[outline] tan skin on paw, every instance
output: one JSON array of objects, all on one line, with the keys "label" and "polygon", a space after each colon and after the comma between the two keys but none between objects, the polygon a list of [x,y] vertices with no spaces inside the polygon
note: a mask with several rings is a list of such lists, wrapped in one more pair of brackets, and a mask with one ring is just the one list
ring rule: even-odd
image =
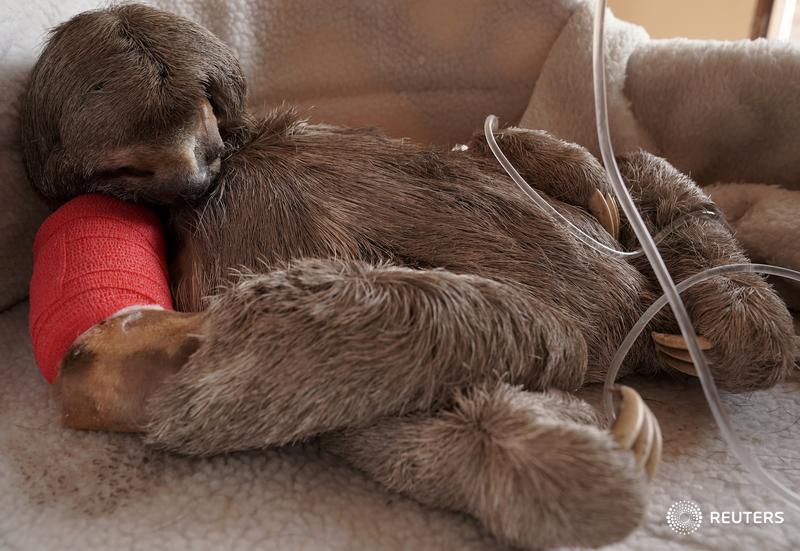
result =
[{"label": "tan skin on paw", "polygon": [[128,312],[111,317],[99,323],[78,338],[64,357],[59,374],[54,383],[54,391],[62,424],[70,428],[127,432],[140,432],[147,421],[145,408],[147,400],[164,381],[167,376],[179,370],[197,348],[202,337],[202,315],[152,309],[134,309]]}]

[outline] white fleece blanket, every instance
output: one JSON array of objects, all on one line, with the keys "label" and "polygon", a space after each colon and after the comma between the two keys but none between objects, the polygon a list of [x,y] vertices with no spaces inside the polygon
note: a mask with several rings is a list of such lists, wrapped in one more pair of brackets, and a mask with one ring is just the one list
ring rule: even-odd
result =
[{"label": "white fleece blanket", "polygon": [[[719,182],[745,181],[780,185],[800,190],[800,156],[797,152],[800,141],[800,48],[797,44],[746,40],[728,42],[679,39],[651,40],[643,28],[608,16],[606,26],[606,64],[610,122],[615,149],[618,153],[641,148],[663,156],[703,185]],[[565,139],[581,143],[598,154],[591,79],[592,21],[592,1],[577,4],[552,47],[542,68],[519,126],[547,129]]]},{"label": "white fleece blanket", "polygon": [[[27,334],[27,305],[21,302],[0,314],[0,549],[491,549],[497,546],[464,517],[425,509],[406,499],[387,493],[312,445],[199,460],[162,454],[144,448],[134,436],[67,431],[56,426],[50,391],[34,367]],[[571,83],[585,92],[586,81],[570,48],[585,49],[586,2],[577,0],[484,3],[363,1],[338,5],[333,12],[328,2],[165,0],[159,4],[197,18],[237,49],[251,83],[251,102],[258,110],[286,98],[317,109],[310,111],[316,119],[353,124],[380,124],[394,134],[442,142],[460,141],[478,126],[487,112],[499,113],[506,122],[517,122],[534,92],[526,117],[541,117],[537,123],[587,144],[592,133],[578,120],[588,112],[570,100]],[[615,549],[800,549],[799,515],[786,510],[785,524],[764,526],[704,525],[694,536],[678,537],[664,523],[666,508],[677,499],[694,499],[708,516],[711,511],[775,511],[785,507],[749,481],[719,439],[695,381],[633,381],[661,421],[666,442],[664,464],[654,484],[649,516],[640,530]],[[92,0],[55,0],[4,4],[0,26],[0,310],[25,297],[32,233],[45,211],[28,190],[22,174],[16,140],[17,97],[42,42],[44,29],[98,3]],[[800,487],[800,381],[795,379],[772,391],[726,397],[737,423],[755,443],[764,465],[795,487]],[[622,77],[612,95],[620,101],[616,116],[619,143],[672,152],[672,142],[654,130],[676,127],[660,124],[670,88],[664,85],[654,106],[630,98],[644,96],[657,76],[625,83],[625,69],[635,62],[643,73],[656,46],[637,29],[614,40]],[[787,114],[776,127],[776,142],[791,135],[798,94],[780,104]],[[792,170],[792,158],[785,154],[775,167]],[[784,68],[799,58],[783,52]],[[583,394],[596,401],[600,391],[594,387]],[[692,111],[683,111],[675,122],[691,119]]]}]

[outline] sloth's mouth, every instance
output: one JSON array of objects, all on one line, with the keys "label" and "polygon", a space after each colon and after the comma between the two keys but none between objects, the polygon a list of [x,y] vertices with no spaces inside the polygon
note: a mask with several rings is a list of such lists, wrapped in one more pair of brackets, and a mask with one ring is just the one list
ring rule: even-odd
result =
[{"label": "sloth's mouth", "polygon": [[123,166],[99,171],[94,175],[98,178],[106,179],[119,178],[141,178],[152,177],[155,173],[152,171],[140,169],[132,166]]}]

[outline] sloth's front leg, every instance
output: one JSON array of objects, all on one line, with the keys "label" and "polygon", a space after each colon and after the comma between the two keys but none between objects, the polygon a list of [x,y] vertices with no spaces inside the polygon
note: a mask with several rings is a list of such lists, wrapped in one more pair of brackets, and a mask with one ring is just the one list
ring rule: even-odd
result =
[{"label": "sloth's front leg", "polygon": [[[544,131],[512,127],[503,129],[495,134],[495,139],[505,155],[530,186],[554,199],[587,210],[596,217],[613,238],[618,239],[620,222],[619,211],[604,169],[595,157],[585,148],[577,144],[562,140]],[[467,149],[471,154],[494,159],[483,134],[475,134]]]},{"label": "sloth's front leg", "polygon": [[[109,346],[111,342],[127,343],[118,323],[105,324],[77,341],[60,371],[61,402],[69,409],[84,403],[101,403],[91,408],[101,412],[88,428],[115,428],[125,425],[113,403],[131,393],[137,404],[146,403],[144,429],[150,442],[189,454],[206,454],[283,444],[345,427],[360,426],[382,416],[435,408],[455,389],[488,381],[503,380],[535,389],[551,388],[574,389],[582,384],[587,362],[586,345],[578,324],[517,285],[443,271],[422,271],[333,260],[302,260],[288,268],[246,278],[214,298],[209,308],[191,319],[183,335],[167,336],[166,328],[182,314],[162,313],[148,330],[146,318],[127,322],[128,332],[142,326],[140,335],[123,346]],[[75,427],[88,417],[71,415]]]},{"label": "sloth's front leg", "polygon": [[[646,508],[646,474],[658,457],[660,448],[637,460],[627,440],[614,438],[617,432],[604,430],[590,405],[564,392],[531,393],[505,384],[495,384],[458,391],[451,404],[436,412],[387,417],[367,426],[323,435],[321,444],[389,489],[435,507],[458,511],[473,516],[502,543],[525,549],[607,545],[625,537],[640,523]],[[653,417],[646,419],[658,430]],[[661,437],[650,434],[650,441]]]},{"label": "sloth's front leg", "polygon": [[[682,295],[710,364],[711,370],[719,386],[732,391],[748,391],[771,386],[785,377],[793,366],[797,352],[791,316],[782,300],[760,275],[748,273],[715,276],[689,289]],[[664,160],[646,153],[629,154],[620,159],[621,171],[651,233],[657,235],[681,218],[688,221],[662,233],[659,249],[676,283],[708,268],[731,263],[744,263],[748,260],[721,215],[715,215],[716,207],[697,185]],[[654,344],[664,365],[688,372],[693,370],[686,347],[673,319],[665,314],[655,323]],[[630,246],[635,246],[635,239],[629,225],[623,224],[622,241]],[[634,261],[643,273],[652,273],[645,258]]]},{"label": "sloth's front leg", "polygon": [[371,265],[358,261],[300,260],[283,270],[248,277],[213,299],[207,312],[202,343],[181,371],[171,377],[149,402],[148,440],[155,444],[188,454],[207,454],[285,444],[341,428],[362,426],[380,417],[437,408],[453,390],[488,381],[503,380],[535,389],[548,388],[574,389],[582,384],[587,362],[587,348],[578,323],[533,296],[530,291],[518,285],[439,270],[430,271]]}]

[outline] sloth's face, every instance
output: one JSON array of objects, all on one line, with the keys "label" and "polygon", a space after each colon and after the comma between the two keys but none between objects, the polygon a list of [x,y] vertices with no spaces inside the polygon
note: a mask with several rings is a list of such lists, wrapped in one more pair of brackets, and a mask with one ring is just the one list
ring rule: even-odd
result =
[{"label": "sloth's face", "polygon": [[108,193],[124,199],[174,205],[201,197],[214,185],[224,148],[218,125],[241,116],[244,100],[244,80],[234,55],[210,33],[185,19],[144,6],[128,5],[105,10],[81,14],[56,29],[34,70],[25,103],[23,121],[23,144],[27,170],[35,186],[49,199],[58,202],[84,192]]}]

